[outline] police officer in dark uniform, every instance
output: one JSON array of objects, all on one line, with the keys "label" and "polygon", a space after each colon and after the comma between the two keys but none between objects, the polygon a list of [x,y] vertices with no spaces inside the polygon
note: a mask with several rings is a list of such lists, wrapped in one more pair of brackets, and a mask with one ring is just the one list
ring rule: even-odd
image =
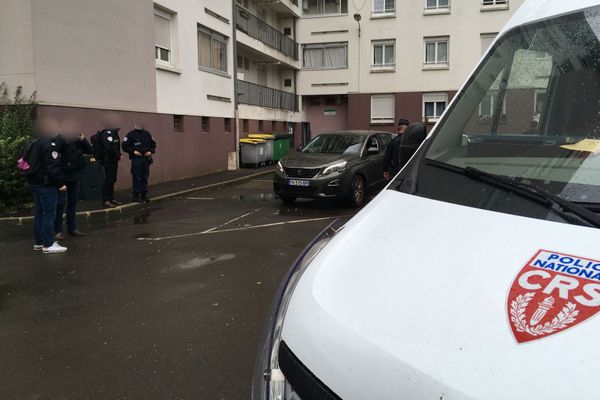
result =
[{"label": "police officer in dark uniform", "polygon": [[100,150],[94,153],[100,153],[100,160],[101,164],[104,168],[104,172],[105,176],[104,180],[102,193],[103,199],[103,205],[108,208],[113,208],[122,204],[114,199],[114,185],[117,181],[118,165],[121,158],[121,146],[119,134],[120,129],[115,127],[117,126],[115,117],[108,117],[106,125],[107,127],[100,132],[97,140]]},{"label": "police officer in dark uniform", "polygon": [[129,132],[123,140],[122,147],[123,151],[128,154],[131,161],[131,171],[133,183],[133,202],[149,202],[147,195],[148,189],[149,168],[153,161],[151,156],[155,153],[156,147],[156,143],[151,134],[142,127],[141,121],[137,121],[133,130]]},{"label": "police officer in dark uniform", "polygon": [[401,169],[400,164],[400,151],[401,139],[402,135],[410,124],[410,123],[407,119],[401,118],[398,123],[398,133],[396,137],[387,145],[384,157],[383,164],[383,174],[385,179],[388,180],[395,176]]},{"label": "police officer in dark uniform", "polygon": [[80,131],[78,123],[72,120],[63,121],[61,134],[58,138],[60,143],[60,152],[62,164],[63,178],[67,191],[58,194],[57,209],[54,231],[57,239],[61,240],[65,238],[63,231],[63,215],[66,204],[67,225],[68,233],[73,236],[85,236],[85,234],[77,229],[76,222],[76,209],[79,198],[79,189],[81,170],[85,169],[86,163],[85,155],[92,155],[92,146]]}]

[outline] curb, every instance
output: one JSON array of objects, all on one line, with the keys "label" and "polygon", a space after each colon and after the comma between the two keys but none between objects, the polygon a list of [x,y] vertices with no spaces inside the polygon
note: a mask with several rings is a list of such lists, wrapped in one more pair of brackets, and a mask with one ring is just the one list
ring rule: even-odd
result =
[{"label": "curb", "polygon": [[[160,195],[150,199],[151,202],[157,202],[203,190],[212,189],[253,179],[254,178],[274,173],[274,170],[268,170],[236,178],[196,187],[171,193]],[[89,220],[93,218],[103,217],[107,219],[114,216],[121,216],[128,212],[133,211],[147,207],[147,204],[133,203],[128,203],[114,208],[77,212],[77,219]],[[21,225],[33,221],[33,216],[27,216],[23,217],[4,217],[0,218],[0,226],[5,225]]]}]

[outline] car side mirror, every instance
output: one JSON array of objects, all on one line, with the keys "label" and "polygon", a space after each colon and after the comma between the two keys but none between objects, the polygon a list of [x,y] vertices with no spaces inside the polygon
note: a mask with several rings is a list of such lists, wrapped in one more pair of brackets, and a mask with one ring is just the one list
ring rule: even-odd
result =
[{"label": "car side mirror", "polygon": [[376,147],[369,147],[367,150],[367,155],[376,155],[380,153],[380,150]]}]

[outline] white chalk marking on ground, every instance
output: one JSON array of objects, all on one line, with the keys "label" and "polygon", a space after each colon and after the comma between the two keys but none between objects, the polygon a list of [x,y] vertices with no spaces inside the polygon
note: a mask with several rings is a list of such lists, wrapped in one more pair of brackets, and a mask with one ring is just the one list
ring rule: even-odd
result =
[{"label": "white chalk marking on ground", "polygon": [[182,238],[207,234],[212,232],[220,228],[222,228],[230,224],[240,220],[261,210],[261,207],[254,210],[232,219],[227,221],[224,223],[203,231],[188,234],[176,235],[169,236],[156,238],[139,238],[136,240],[147,241],[160,241],[165,240]]},{"label": "white chalk marking on ground", "polygon": [[207,200],[207,201],[211,200],[215,200],[215,198],[203,197],[186,197],[187,200]]},{"label": "white chalk marking on ground", "polygon": [[167,237],[149,238],[139,238],[136,240],[147,241],[159,241],[171,239],[187,238],[188,237],[212,234],[233,232],[272,227],[277,226],[288,225],[321,221],[334,219],[343,217],[345,216],[333,216],[329,217],[325,217],[298,220],[284,221],[258,225],[250,225],[242,227],[216,230],[217,229],[205,230],[205,231],[187,234],[177,235]]}]

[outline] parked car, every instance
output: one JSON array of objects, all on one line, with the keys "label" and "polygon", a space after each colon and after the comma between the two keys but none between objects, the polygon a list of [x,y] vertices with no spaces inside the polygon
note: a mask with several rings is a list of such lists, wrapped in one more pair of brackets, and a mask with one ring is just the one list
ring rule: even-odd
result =
[{"label": "parked car", "polygon": [[568,399],[587,400],[598,399],[600,308],[600,73],[600,2],[596,0],[527,0],[514,15],[422,145],[389,186],[344,226],[327,229],[311,244],[284,278],[266,328],[255,375],[253,399],[404,400]]},{"label": "parked car", "polygon": [[292,202],[299,198],[325,199],[332,198],[340,198],[349,200],[354,207],[362,205],[367,194],[377,192],[385,186],[382,169],[382,165],[385,148],[394,136],[390,132],[367,131],[341,131],[318,135],[299,152],[285,157],[279,161],[274,179],[274,192],[285,202]]}]

